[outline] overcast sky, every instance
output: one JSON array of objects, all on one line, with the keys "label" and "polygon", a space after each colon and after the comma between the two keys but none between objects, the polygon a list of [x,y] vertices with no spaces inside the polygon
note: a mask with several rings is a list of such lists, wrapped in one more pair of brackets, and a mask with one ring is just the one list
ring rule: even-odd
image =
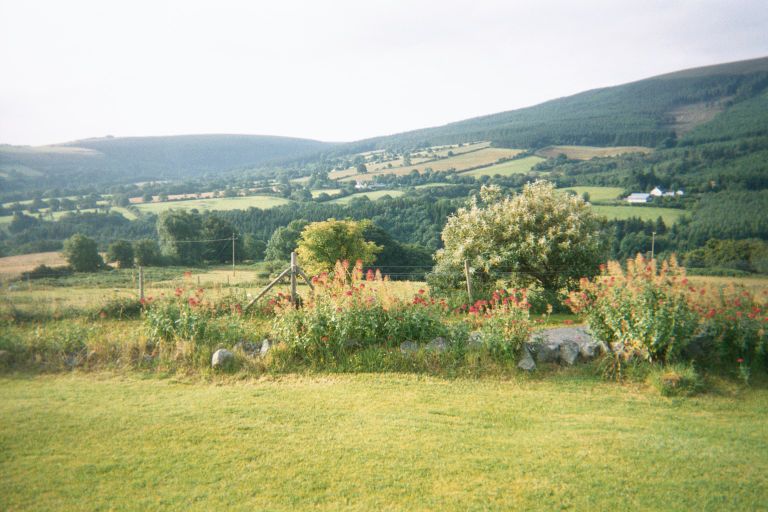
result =
[{"label": "overcast sky", "polygon": [[597,87],[614,85],[680,69],[768,55],[768,3],[764,1],[651,0],[423,1],[316,1],[217,1],[0,0],[0,143],[37,145],[111,134],[117,136],[216,133],[270,134],[345,141],[436,125],[525,106]]}]

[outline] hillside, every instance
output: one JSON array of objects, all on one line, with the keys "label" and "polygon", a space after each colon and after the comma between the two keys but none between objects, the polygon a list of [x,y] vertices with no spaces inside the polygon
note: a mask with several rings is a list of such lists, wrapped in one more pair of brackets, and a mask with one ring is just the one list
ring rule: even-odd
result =
[{"label": "hillside", "polygon": [[755,96],[768,87],[768,57],[679,71],[618,86],[592,90],[525,108],[465,120],[444,125],[359,141],[335,150],[355,152],[380,148],[394,148],[488,140],[499,146],[518,148],[541,148],[552,145],[636,146],[656,146],[668,139],[675,139],[699,125],[714,119],[720,112]]},{"label": "hillside", "polygon": [[316,153],[333,145],[313,140],[271,136],[245,135],[187,135],[181,136],[106,138],[85,139],[64,144],[36,147],[0,145],[0,177],[9,189],[42,189],[66,185],[184,179],[247,167],[261,166],[274,161],[300,157]]}]

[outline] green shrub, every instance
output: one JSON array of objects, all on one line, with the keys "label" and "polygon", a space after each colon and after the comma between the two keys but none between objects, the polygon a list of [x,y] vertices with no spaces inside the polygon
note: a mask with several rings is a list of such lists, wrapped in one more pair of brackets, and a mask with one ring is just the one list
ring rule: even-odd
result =
[{"label": "green shrub", "polygon": [[659,391],[662,396],[692,396],[703,391],[704,385],[702,378],[691,364],[673,364],[669,365],[656,367],[651,370],[647,378],[647,382]]}]

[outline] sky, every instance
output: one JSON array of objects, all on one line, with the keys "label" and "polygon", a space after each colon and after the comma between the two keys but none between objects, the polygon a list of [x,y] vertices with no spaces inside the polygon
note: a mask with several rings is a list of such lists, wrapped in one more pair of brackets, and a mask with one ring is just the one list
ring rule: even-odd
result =
[{"label": "sky", "polygon": [[527,106],[594,88],[615,85],[690,67],[768,56],[768,4],[763,0],[635,0],[440,1],[360,0],[348,1],[174,0],[0,0],[0,144],[40,145],[108,135],[129,136],[217,133],[281,135],[332,141],[348,141],[431,126]]}]

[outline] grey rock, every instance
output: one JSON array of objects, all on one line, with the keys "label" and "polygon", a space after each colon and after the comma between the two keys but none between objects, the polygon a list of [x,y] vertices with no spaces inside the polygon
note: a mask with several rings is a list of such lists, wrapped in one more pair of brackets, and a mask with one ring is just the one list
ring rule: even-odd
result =
[{"label": "grey rock", "polygon": [[557,343],[548,342],[539,344],[536,348],[536,362],[541,363],[557,362],[559,357],[560,347]]},{"label": "grey rock", "polygon": [[219,349],[213,354],[211,364],[212,368],[221,368],[234,361],[234,354],[226,349]]},{"label": "grey rock", "polygon": [[272,348],[272,344],[269,339],[264,339],[261,344],[261,346],[259,352],[260,356],[265,356]]},{"label": "grey rock", "polygon": [[404,353],[414,352],[418,350],[418,345],[414,342],[409,340],[400,344],[400,350],[403,354]]},{"label": "grey rock", "polygon": [[242,340],[234,345],[233,349],[241,351],[247,355],[251,356],[255,355],[259,353],[261,349],[262,343],[255,343],[244,340]]},{"label": "grey rock", "polygon": [[448,350],[449,346],[448,342],[442,337],[437,337],[431,341],[426,345],[427,350],[432,350],[436,351],[441,352]]},{"label": "grey rock", "polygon": [[587,342],[580,345],[579,350],[579,354],[582,359],[586,361],[590,360],[596,357],[600,349],[600,345],[595,342]]},{"label": "grey rock", "polygon": [[578,343],[574,341],[567,340],[560,344],[559,351],[559,357],[560,361],[570,366],[576,363],[580,353],[580,347]]},{"label": "grey rock", "polygon": [[344,342],[344,348],[347,349],[354,350],[359,349],[362,345],[362,344],[359,340],[353,339],[349,339]]},{"label": "grey rock", "polygon": [[517,367],[522,370],[527,371],[532,371],[536,369],[536,364],[532,355],[530,351],[524,348],[523,352],[523,356],[518,363]]}]

